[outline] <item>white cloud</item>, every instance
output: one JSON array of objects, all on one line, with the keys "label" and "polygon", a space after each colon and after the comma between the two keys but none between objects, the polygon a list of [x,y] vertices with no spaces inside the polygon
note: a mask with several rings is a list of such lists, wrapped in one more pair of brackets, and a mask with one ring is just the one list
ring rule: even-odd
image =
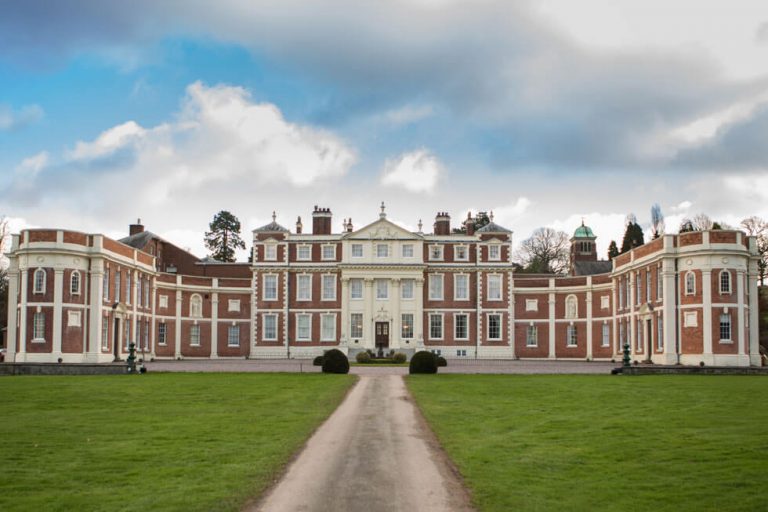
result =
[{"label": "white cloud", "polygon": [[410,124],[431,117],[434,113],[434,108],[430,105],[406,105],[396,109],[389,110],[382,115],[383,119],[388,123],[396,126]]},{"label": "white cloud", "polygon": [[43,109],[36,104],[23,106],[19,111],[14,111],[9,105],[0,104],[0,131],[19,129],[39,121],[44,115]]},{"label": "white cloud", "polygon": [[135,142],[144,136],[148,132],[134,121],[129,121],[104,131],[94,141],[88,142],[79,141],[73,150],[67,152],[67,157],[73,160],[88,160],[110,155],[119,149],[127,146]]},{"label": "white cloud", "polygon": [[432,192],[437,184],[439,176],[442,171],[442,166],[436,157],[425,148],[402,154],[398,158],[385,161],[381,181],[381,185],[401,187],[411,192]]},{"label": "white cloud", "polygon": [[[574,233],[575,229],[579,227],[583,221],[585,225],[590,227],[597,238],[596,242],[598,254],[598,259],[607,259],[607,251],[612,237],[624,235],[626,214],[622,213],[609,213],[591,212],[593,213],[573,214],[564,219],[556,219],[548,225],[549,227],[566,232],[570,238]],[[615,240],[618,246],[621,247],[621,238]]]},{"label": "white cloud", "polygon": [[40,171],[48,165],[49,155],[47,151],[43,151],[23,160],[16,168],[16,172],[17,176],[21,176],[25,179],[30,179],[35,178]]}]

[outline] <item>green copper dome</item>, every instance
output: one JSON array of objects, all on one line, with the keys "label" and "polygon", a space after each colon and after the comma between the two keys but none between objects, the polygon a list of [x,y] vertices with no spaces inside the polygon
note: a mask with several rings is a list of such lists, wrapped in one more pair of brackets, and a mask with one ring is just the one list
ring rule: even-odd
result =
[{"label": "green copper dome", "polygon": [[582,225],[577,228],[574,233],[574,238],[596,238],[590,227],[584,225],[582,221]]}]

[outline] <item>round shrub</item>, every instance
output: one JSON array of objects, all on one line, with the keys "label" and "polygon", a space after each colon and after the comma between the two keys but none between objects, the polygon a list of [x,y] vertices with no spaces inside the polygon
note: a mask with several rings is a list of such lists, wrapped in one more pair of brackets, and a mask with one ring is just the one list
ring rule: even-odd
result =
[{"label": "round shrub", "polygon": [[400,364],[405,363],[407,359],[407,357],[404,353],[400,352],[394,354],[393,359],[395,363]]},{"label": "round shrub", "polygon": [[439,367],[447,367],[447,361],[444,357],[440,356],[437,356],[436,361],[436,365]]},{"label": "round shrub", "polygon": [[415,353],[411,360],[409,367],[409,374],[432,374],[437,373],[437,363],[435,355],[433,353],[426,351],[420,351]]},{"label": "round shrub", "polygon": [[338,349],[331,349],[325,353],[322,368],[323,373],[348,374],[350,366],[346,355]]},{"label": "round shrub", "polygon": [[313,366],[323,366],[324,356],[320,355],[321,356],[316,356],[313,361]]},{"label": "round shrub", "polygon": [[356,361],[359,363],[363,363],[363,364],[372,362],[371,361],[371,355],[366,352],[358,352],[356,356]]}]

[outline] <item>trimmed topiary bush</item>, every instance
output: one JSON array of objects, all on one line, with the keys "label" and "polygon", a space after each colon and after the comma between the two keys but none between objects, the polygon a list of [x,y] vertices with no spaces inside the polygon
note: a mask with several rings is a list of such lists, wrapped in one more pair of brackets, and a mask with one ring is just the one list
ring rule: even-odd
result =
[{"label": "trimmed topiary bush", "polygon": [[324,356],[321,355],[314,358],[313,362],[313,366],[323,366]]},{"label": "trimmed topiary bush", "polygon": [[437,356],[436,359],[436,363],[438,367],[447,367],[447,361],[444,357],[440,356]]},{"label": "trimmed topiary bush", "polygon": [[435,355],[433,353],[426,351],[420,351],[415,353],[411,360],[409,367],[409,374],[432,374],[437,373],[437,363]]},{"label": "trimmed topiary bush", "polygon": [[393,357],[393,361],[398,364],[406,363],[407,357],[404,353],[400,352],[396,353],[395,353]]},{"label": "trimmed topiary bush", "polygon": [[322,366],[323,373],[347,374],[349,371],[350,366],[346,355],[338,349],[331,349],[324,354],[324,360]]},{"label": "trimmed topiary bush", "polygon": [[356,361],[359,363],[370,363],[371,359],[371,355],[366,352],[358,352],[356,356]]}]

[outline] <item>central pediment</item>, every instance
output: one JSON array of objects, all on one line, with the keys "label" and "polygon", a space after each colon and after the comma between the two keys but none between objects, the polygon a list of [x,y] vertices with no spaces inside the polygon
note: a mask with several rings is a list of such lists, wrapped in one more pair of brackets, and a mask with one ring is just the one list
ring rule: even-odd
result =
[{"label": "central pediment", "polygon": [[385,219],[380,219],[356,231],[345,235],[343,239],[354,240],[421,240],[423,237],[407,230]]}]

